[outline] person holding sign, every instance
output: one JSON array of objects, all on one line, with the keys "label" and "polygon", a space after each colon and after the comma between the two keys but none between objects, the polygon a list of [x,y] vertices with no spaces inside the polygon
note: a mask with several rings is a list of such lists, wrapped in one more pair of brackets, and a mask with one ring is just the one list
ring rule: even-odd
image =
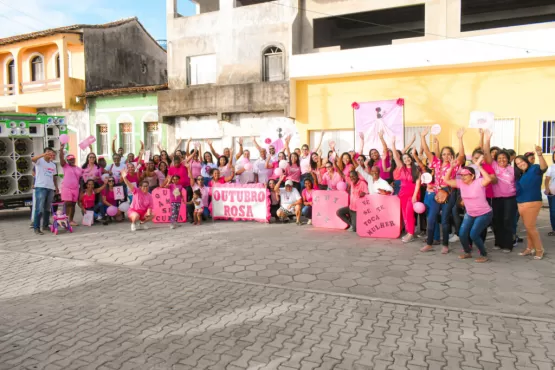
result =
[{"label": "person holding sign", "polygon": [[[435,182],[433,188],[434,197],[430,201],[427,223],[427,244],[419,251],[426,252],[433,251],[434,231],[437,220],[437,216],[441,213],[442,241],[443,246],[442,253],[446,255],[449,251],[449,235],[450,227],[449,218],[452,212],[453,207],[456,203],[456,199],[451,192],[449,185],[444,181],[454,179],[461,165],[465,163],[466,159],[463,142],[464,129],[458,130],[457,135],[460,147],[459,154],[455,162],[452,161],[455,159],[455,152],[453,148],[448,146],[444,147],[439,152],[439,141],[434,139],[435,153],[440,153],[441,159],[437,158],[429,149],[426,138],[429,132],[429,127],[421,132],[421,143],[429,163],[429,167],[434,170],[435,176]],[[453,163],[458,163],[456,168],[449,172],[449,178],[446,173],[451,167]]]},{"label": "person holding sign", "polygon": [[522,252],[518,254],[522,256],[535,255],[534,259],[540,260],[543,259],[544,251],[540,236],[536,226],[537,220],[542,204],[541,186],[542,184],[543,173],[547,170],[548,166],[543,156],[542,147],[536,146],[535,149],[540,164],[531,164],[525,156],[517,156],[515,160],[515,164],[522,173],[516,184],[516,199],[519,213],[522,219],[527,232],[527,237],[528,247]]},{"label": "person holding sign", "polygon": [[281,183],[285,180],[286,176],[282,175],[280,179],[276,185],[275,184],[274,191],[279,194],[280,200],[280,207],[277,213],[278,218],[285,222],[289,222],[289,216],[296,216],[296,223],[299,227],[301,225],[300,218],[301,214],[301,210],[302,198],[297,189],[293,187],[293,181],[289,180],[285,181],[285,188],[280,188]]},{"label": "person holding sign", "polygon": [[459,232],[459,237],[464,250],[464,253],[459,256],[460,259],[472,258],[471,252],[470,241],[477,247],[480,252],[481,256],[474,261],[478,263],[483,263],[488,261],[487,253],[482,235],[492,221],[493,211],[486,198],[486,189],[492,180],[487,171],[483,167],[484,157],[482,154],[474,163],[481,175],[481,178],[476,179],[476,173],[474,168],[469,166],[463,167],[459,173],[462,179],[451,179],[452,172],[458,165],[457,160],[453,160],[449,168],[446,173],[444,183],[451,187],[460,189],[460,194],[466,210]]},{"label": "person holding sign", "polygon": [[398,195],[400,199],[402,216],[407,234],[401,239],[405,243],[410,242],[414,240],[415,228],[416,222],[413,204],[419,201],[420,187],[421,182],[419,168],[415,161],[408,153],[404,153],[401,157],[395,147],[396,138],[392,136],[392,153],[396,164],[396,168],[393,174],[395,180],[400,182],[400,190]]},{"label": "person holding sign", "polygon": [[[104,216],[106,213],[108,208],[112,206],[117,208],[118,204],[118,200],[116,199],[115,178],[111,176],[107,178],[107,182],[106,186],[102,192],[102,203],[104,207]],[[118,208],[117,212],[113,217],[118,221],[122,221],[122,212]],[[103,225],[108,225],[108,219],[106,216],[103,220]],[[123,192],[123,189],[120,190]]]},{"label": "person holding sign", "polygon": [[350,173],[350,202],[349,207],[344,207],[337,210],[336,215],[344,222],[350,226],[349,230],[356,232],[356,219],[357,203],[358,199],[363,198],[367,193],[368,189],[368,185],[365,180],[360,179],[357,172],[353,170]]},{"label": "person holding sign", "polygon": [[142,181],[139,189],[127,179],[127,171],[123,171],[121,175],[128,189],[133,195],[132,202],[128,212],[128,216],[131,222],[131,231],[137,231],[137,225],[144,230],[148,229],[146,223],[152,219],[153,200],[152,196],[149,192],[149,185],[147,181]]}]

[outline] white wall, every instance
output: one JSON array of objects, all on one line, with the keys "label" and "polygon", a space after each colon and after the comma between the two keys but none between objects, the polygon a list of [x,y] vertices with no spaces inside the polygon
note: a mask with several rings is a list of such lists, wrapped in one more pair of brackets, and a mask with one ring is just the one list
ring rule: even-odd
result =
[{"label": "white wall", "polygon": [[290,60],[290,79],[313,78],[327,76],[338,76],[368,73],[381,73],[389,71],[399,71],[420,68],[431,68],[478,63],[497,62],[506,62],[543,57],[555,57],[555,26],[550,28],[494,34],[490,35],[432,41],[427,41],[348,50],[299,55],[293,55]]}]

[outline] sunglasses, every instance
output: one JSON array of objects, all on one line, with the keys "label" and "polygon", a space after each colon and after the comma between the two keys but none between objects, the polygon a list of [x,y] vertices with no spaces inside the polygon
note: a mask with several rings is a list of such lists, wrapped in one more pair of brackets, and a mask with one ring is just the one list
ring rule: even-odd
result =
[{"label": "sunglasses", "polygon": [[115,182],[115,180],[108,180],[108,182]]},{"label": "sunglasses", "polygon": [[197,178],[196,181],[203,181],[203,178]]},{"label": "sunglasses", "polygon": [[331,166],[326,166],[327,169],[331,169],[333,167]]}]

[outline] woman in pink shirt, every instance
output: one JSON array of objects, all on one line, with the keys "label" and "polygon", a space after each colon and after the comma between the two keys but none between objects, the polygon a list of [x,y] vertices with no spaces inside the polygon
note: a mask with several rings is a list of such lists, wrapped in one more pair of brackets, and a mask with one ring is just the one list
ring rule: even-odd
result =
[{"label": "woman in pink shirt", "polygon": [[152,219],[153,200],[152,196],[149,192],[149,185],[147,181],[142,181],[139,188],[128,180],[127,170],[122,172],[122,177],[129,191],[134,195],[128,213],[128,217],[131,222],[131,231],[136,231],[138,222],[139,229],[141,228],[145,230],[149,227],[145,224]]},{"label": "woman in pink shirt", "polygon": [[198,148],[196,148],[191,150],[190,155],[187,159],[187,162],[191,171],[192,175],[192,179],[196,178],[201,175],[202,169],[202,163],[200,160],[200,154]]},{"label": "woman in pink shirt", "polygon": [[490,151],[491,139],[492,133],[487,129],[485,133],[484,151],[486,163],[491,164],[495,173],[495,177],[492,182],[493,198],[492,202],[493,212],[493,229],[495,237],[495,246],[501,249],[505,252],[511,252],[514,246],[513,237],[513,225],[515,224],[517,212],[515,168],[511,166],[509,153],[503,150],[498,151],[494,159]]},{"label": "woman in pink shirt", "polygon": [[[437,222],[437,216],[441,213],[442,243],[442,253],[446,255],[449,251],[449,234],[451,226],[449,221],[456,199],[445,180],[454,179],[459,168],[466,160],[463,143],[464,129],[460,129],[457,133],[460,148],[458,156],[454,162],[455,154],[453,147],[444,147],[439,151],[439,141],[434,139],[434,149],[435,153],[440,153],[441,159],[438,158],[430,151],[426,137],[430,131],[427,127],[421,134],[421,145],[428,159],[428,166],[434,170],[435,181],[433,190],[435,194],[430,201],[427,222],[427,244],[419,251],[426,252],[433,250],[434,232],[435,226]],[[442,203],[438,203],[436,199],[438,192],[447,192],[446,202]],[[458,163],[456,168],[452,169],[452,163]],[[451,171],[447,174],[450,169]]]},{"label": "woman in pink shirt", "polygon": [[460,172],[461,180],[451,179],[451,174],[458,164],[457,160],[452,161],[451,166],[447,171],[446,176],[445,183],[454,188],[459,188],[466,211],[462,224],[459,231],[459,237],[465,253],[459,256],[460,259],[472,258],[471,252],[470,241],[479,249],[481,256],[474,261],[481,263],[488,261],[486,248],[481,234],[490,224],[493,216],[493,212],[486,198],[486,188],[491,182],[491,178],[482,166],[484,158],[482,155],[475,163],[479,170],[481,175],[481,179],[476,179],[476,174],[474,168],[470,167],[464,167]]},{"label": "woman in pink shirt", "polygon": [[299,156],[294,152],[290,154],[289,161],[289,165],[286,170],[286,179],[293,181],[293,187],[296,188],[299,193],[301,192],[301,183],[300,185],[301,177],[301,169],[300,167]]},{"label": "woman in pink shirt", "polygon": [[392,139],[392,151],[396,165],[396,168],[393,175],[395,180],[400,181],[400,189],[399,196],[401,204],[401,210],[404,223],[407,234],[401,240],[406,243],[414,240],[415,227],[416,221],[413,207],[413,203],[417,202],[419,198],[420,188],[420,171],[415,161],[409,154],[405,153],[401,157],[395,147],[395,136]]},{"label": "woman in pink shirt", "polygon": [[339,171],[336,167],[334,162],[328,162],[324,165],[327,171],[322,177],[322,183],[327,185],[327,190],[337,190],[337,184],[345,180],[343,173]]},{"label": "woman in pink shirt", "polygon": [[82,166],[82,174],[83,184],[89,180],[93,180],[96,182],[98,182],[101,176],[101,172],[97,162],[97,158],[95,153],[88,153],[86,162]]},{"label": "woman in pink shirt", "polygon": [[302,192],[302,196],[303,206],[301,211],[302,215],[308,219],[307,225],[312,225],[312,215],[313,193],[313,183],[310,178],[306,178],[304,184],[304,188]]},{"label": "woman in pink shirt", "polygon": [[[378,150],[374,148],[370,149],[368,154],[369,158],[369,168],[376,167],[380,168],[380,178],[386,180],[390,180],[391,176],[390,171],[388,170],[391,166],[391,162],[389,152],[384,137],[384,132],[380,131],[378,134],[383,145],[383,149],[384,157],[382,158]],[[360,154],[363,154],[364,144],[364,133],[359,133],[361,141]]]},{"label": "woman in pink shirt", "polygon": [[79,201],[80,191],[80,181],[82,174],[82,168],[75,165],[76,160],[74,155],[68,154],[66,159],[64,152],[64,146],[61,146],[59,155],[60,160],[60,164],[63,170],[64,175],[61,187],[61,198],[64,203],[65,201],[66,211],[71,226],[78,226],[74,219],[76,203]]},{"label": "woman in pink shirt", "polygon": [[349,178],[349,176],[350,172],[354,170],[355,167],[352,159],[350,154],[346,152],[345,151],[337,161],[336,166],[340,172],[341,171],[343,175],[345,178]]}]

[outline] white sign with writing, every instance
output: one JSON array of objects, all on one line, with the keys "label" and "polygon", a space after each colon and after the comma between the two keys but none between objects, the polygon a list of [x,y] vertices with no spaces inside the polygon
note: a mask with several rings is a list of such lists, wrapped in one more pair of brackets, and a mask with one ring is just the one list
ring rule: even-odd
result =
[{"label": "white sign with writing", "polygon": [[470,115],[469,126],[471,128],[492,129],[494,124],[495,117],[494,113],[490,112],[473,111]]}]

